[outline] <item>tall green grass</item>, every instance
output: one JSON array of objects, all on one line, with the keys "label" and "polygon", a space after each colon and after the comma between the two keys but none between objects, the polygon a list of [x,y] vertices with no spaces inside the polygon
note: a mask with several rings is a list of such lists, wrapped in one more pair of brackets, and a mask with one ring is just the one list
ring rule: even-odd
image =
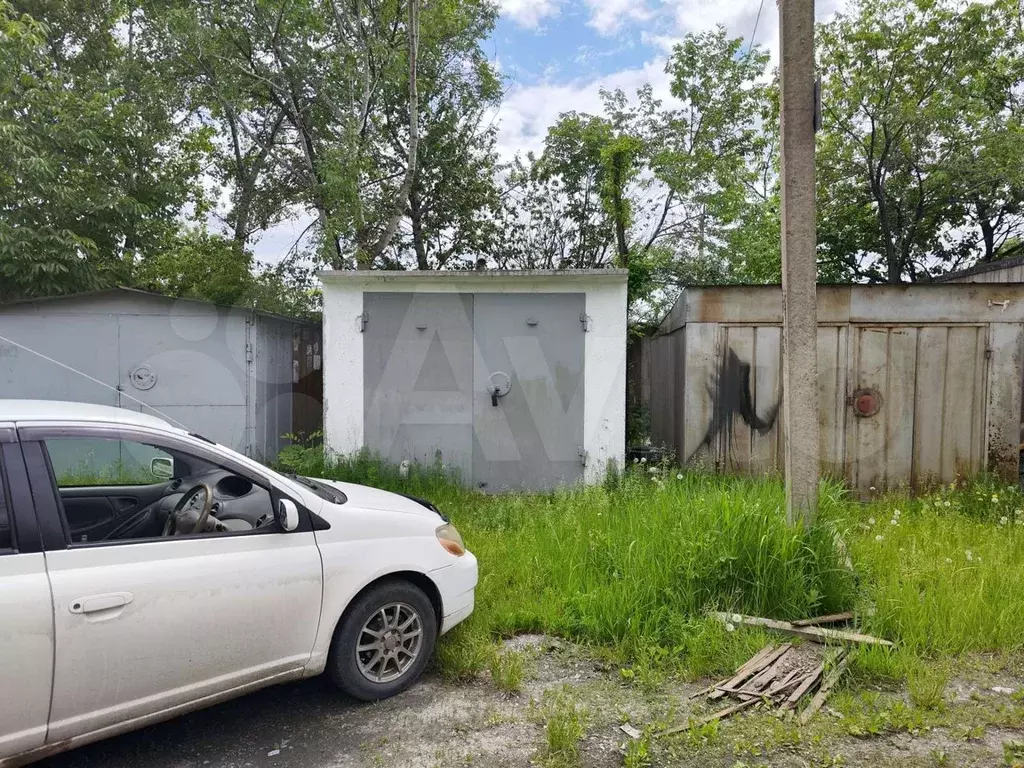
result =
[{"label": "tall green grass", "polygon": [[733,632],[706,617],[709,610],[727,610],[788,620],[855,608],[862,628],[900,644],[901,659],[865,658],[863,664],[907,671],[917,657],[971,651],[1015,651],[1024,647],[1024,494],[983,479],[969,485],[946,487],[919,499],[893,494],[864,505],[852,499],[837,485],[823,483],[819,516],[813,525],[791,527],[785,518],[781,483],[639,466],[601,487],[567,489],[548,494],[486,495],[460,487],[441,467],[414,467],[407,478],[366,454],[328,465],[317,450],[297,450],[285,460],[303,474],[354,481],[429,498],[450,516],[481,563],[476,614],[441,651],[457,677],[481,666],[480,640],[536,630],[608,648],[642,668],[680,662],[682,670],[699,675],[735,667],[764,637],[749,630]]},{"label": "tall green grass", "polygon": [[1014,651],[1024,648],[1024,496],[1021,491],[982,479],[970,485],[944,487],[935,493],[918,498],[895,495],[864,505],[850,503],[831,511],[832,519],[848,530],[847,540],[854,563],[864,582],[860,605],[865,626],[877,634],[897,641],[910,653],[957,653],[965,651]]},{"label": "tall green grass", "polygon": [[[726,643],[726,629],[703,619],[708,610],[726,610],[787,618],[841,610],[855,602],[856,581],[836,543],[836,527],[829,519],[807,528],[786,525],[783,488],[776,483],[670,472],[663,468],[630,472],[609,487],[578,488],[546,494],[485,495],[459,487],[439,468],[414,468],[408,478],[364,454],[336,464],[325,464],[319,452],[288,458],[290,468],[308,475],[355,481],[430,498],[450,516],[480,561],[481,575],[474,626],[496,637],[528,631],[547,632],[585,642],[616,646],[627,656],[658,656],[659,650],[691,656],[695,667],[718,666],[714,657]],[[747,642],[736,653],[746,652]]]}]

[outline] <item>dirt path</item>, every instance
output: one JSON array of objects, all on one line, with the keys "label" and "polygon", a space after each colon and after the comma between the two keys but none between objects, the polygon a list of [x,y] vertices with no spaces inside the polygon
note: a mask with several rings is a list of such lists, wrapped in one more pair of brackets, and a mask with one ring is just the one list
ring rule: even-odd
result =
[{"label": "dirt path", "polygon": [[[226,768],[336,768],[386,766],[409,768],[445,768],[449,766],[526,767],[544,763],[545,723],[552,714],[552,692],[559,692],[587,712],[579,764],[588,768],[623,766],[626,737],[618,728],[625,719],[640,727],[655,720],[685,721],[692,703],[686,698],[697,686],[670,684],[652,692],[621,684],[618,670],[608,668],[567,644],[542,638],[517,638],[515,647],[528,649],[530,671],[519,694],[501,693],[485,675],[470,684],[450,684],[431,673],[404,695],[373,705],[359,705],[336,694],[322,678],[270,689],[192,715],[82,748],[39,764],[51,768],[201,768],[208,765]],[[950,685],[951,706],[963,707],[933,718],[914,714],[898,695],[863,693],[864,709],[841,717],[827,714],[806,729],[798,729],[767,714],[736,717],[716,729],[686,731],[673,739],[652,741],[645,762],[638,753],[631,756],[632,765],[749,768],[756,766],[929,766],[1009,766],[1024,755],[1024,705],[1009,690],[1019,690],[1024,681],[1002,675],[994,686],[994,678]],[[964,723],[948,725],[959,716]]]}]

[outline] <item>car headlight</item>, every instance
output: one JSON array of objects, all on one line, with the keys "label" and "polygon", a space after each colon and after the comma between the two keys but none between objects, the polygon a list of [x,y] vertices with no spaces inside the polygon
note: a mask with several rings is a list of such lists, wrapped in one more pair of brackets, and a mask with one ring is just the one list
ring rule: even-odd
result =
[{"label": "car headlight", "polygon": [[439,542],[448,552],[456,556],[461,556],[465,554],[466,549],[462,538],[456,528],[452,524],[448,523],[441,526],[436,529],[436,535]]}]

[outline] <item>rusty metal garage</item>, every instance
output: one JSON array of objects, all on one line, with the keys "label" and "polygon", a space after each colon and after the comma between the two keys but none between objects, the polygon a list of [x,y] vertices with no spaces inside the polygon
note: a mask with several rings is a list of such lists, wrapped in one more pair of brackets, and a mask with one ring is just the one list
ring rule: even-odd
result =
[{"label": "rusty metal garage", "polygon": [[[1024,381],[1024,284],[948,284],[904,286],[820,286],[818,292],[818,354],[822,472],[842,478],[861,493],[904,486],[919,488],[988,470],[1011,482],[1018,479]],[[642,340],[634,351],[631,377],[633,401],[649,408],[652,444],[669,447],[682,462],[703,462],[723,471],[758,474],[780,471],[783,460],[780,408],[782,295],[779,286],[733,286],[686,289],[655,335]]]}]

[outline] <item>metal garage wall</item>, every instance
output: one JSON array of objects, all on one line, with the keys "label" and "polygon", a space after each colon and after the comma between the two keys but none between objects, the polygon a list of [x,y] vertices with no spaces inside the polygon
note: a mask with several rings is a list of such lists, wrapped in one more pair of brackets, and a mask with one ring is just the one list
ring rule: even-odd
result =
[{"label": "metal garage wall", "polygon": [[292,431],[293,332],[307,325],[237,307],[221,307],[204,302],[181,300],[125,289],[112,290],[0,306],[0,334],[39,354],[0,341],[0,397],[74,400],[144,410],[137,400],[178,422],[221,443],[260,458],[273,458],[285,442],[281,436]]},{"label": "metal garage wall", "polygon": [[[915,488],[988,469],[1013,482],[1017,477],[1022,382],[1024,378],[1024,298],[1012,286],[832,286],[819,288],[818,364],[822,471],[845,479],[861,492],[908,485]],[[778,286],[688,289],[661,328],[660,335],[643,343],[643,391],[648,393],[653,443],[671,446],[682,460],[706,462],[723,471],[756,474],[781,470],[783,458],[780,410],[781,330],[781,292]]]}]

